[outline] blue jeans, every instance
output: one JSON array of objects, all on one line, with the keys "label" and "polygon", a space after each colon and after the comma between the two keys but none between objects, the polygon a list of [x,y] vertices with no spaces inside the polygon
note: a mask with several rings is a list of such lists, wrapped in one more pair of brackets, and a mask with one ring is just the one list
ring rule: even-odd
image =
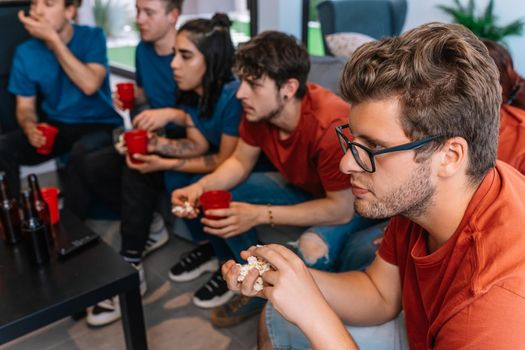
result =
[{"label": "blue jeans", "polygon": [[[242,183],[231,190],[234,201],[244,202],[256,204],[293,205],[314,199],[312,195],[286,182],[278,172],[258,172],[252,174]],[[373,224],[376,220],[369,220],[356,215],[351,221],[345,224],[328,226],[315,226],[309,227],[303,232],[311,232],[316,234],[325,242],[328,249],[326,255],[314,262],[307,262],[308,266],[318,269],[327,270],[333,270],[336,262],[344,243],[353,232],[360,230]],[[225,261],[232,258],[241,262],[240,252],[258,243],[255,230],[254,228],[232,238],[224,239],[211,235],[211,242],[220,261]],[[304,259],[301,251],[296,252]],[[350,211],[352,204],[348,203]]]},{"label": "blue jeans", "polygon": [[[404,321],[404,315],[402,311],[398,317],[381,325],[361,327],[353,326],[347,326],[347,329],[360,349],[387,350],[407,350],[409,349]],[[273,307],[271,303],[267,303],[266,308],[265,319],[268,332],[270,338],[274,349],[279,350],[289,350],[310,349],[311,345],[300,329],[283,318]]]}]

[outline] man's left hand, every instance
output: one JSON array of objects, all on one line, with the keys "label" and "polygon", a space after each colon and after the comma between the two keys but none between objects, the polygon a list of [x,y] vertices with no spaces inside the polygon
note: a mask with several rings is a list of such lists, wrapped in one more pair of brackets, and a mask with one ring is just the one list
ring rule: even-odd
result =
[{"label": "man's left hand", "polygon": [[204,217],[200,220],[204,226],[204,232],[225,238],[227,238],[238,235],[261,223],[260,218],[262,214],[262,206],[239,202],[232,202],[229,209],[219,209],[207,210],[203,215],[218,217],[222,219],[215,220]]},{"label": "man's left hand", "polygon": [[50,43],[60,38],[58,34],[47,19],[40,15],[31,12],[29,16],[24,15],[23,9],[18,12],[18,18],[30,35],[45,42]]},{"label": "man's left hand", "polygon": [[126,154],[126,160],[127,166],[132,169],[139,171],[141,173],[148,173],[152,172],[168,170],[170,166],[173,159],[166,159],[154,154],[134,154],[133,158],[138,161],[140,161],[143,163],[133,163],[130,158],[130,154]]}]

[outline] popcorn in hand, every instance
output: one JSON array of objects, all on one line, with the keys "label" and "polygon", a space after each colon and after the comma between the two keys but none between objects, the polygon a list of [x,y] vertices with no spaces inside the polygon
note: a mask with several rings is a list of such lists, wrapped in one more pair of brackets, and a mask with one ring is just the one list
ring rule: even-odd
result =
[{"label": "popcorn in hand", "polygon": [[174,214],[181,213],[188,214],[192,214],[196,211],[195,210],[191,204],[190,205],[189,201],[185,201],[184,204],[184,206],[174,206],[172,209],[172,213]]},{"label": "popcorn in hand", "polygon": [[240,268],[240,273],[237,280],[238,282],[242,282],[245,278],[248,273],[250,269],[257,269],[259,273],[259,277],[256,280],[254,286],[254,290],[258,292],[263,290],[263,282],[262,277],[263,273],[270,270],[271,265],[266,261],[264,259],[253,256],[247,258],[248,264],[237,264]]}]

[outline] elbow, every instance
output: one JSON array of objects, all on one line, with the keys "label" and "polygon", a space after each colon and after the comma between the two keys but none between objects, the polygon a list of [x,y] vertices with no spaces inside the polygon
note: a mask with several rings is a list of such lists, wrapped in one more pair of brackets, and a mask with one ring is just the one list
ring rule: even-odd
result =
[{"label": "elbow", "polygon": [[85,86],[81,88],[81,91],[87,96],[91,96],[97,93],[99,88],[98,86],[93,85],[91,86]]},{"label": "elbow", "polygon": [[354,215],[354,211],[353,208],[345,208],[345,210],[338,213],[340,214],[335,218],[334,223],[336,225],[342,225],[347,223],[351,221]]}]

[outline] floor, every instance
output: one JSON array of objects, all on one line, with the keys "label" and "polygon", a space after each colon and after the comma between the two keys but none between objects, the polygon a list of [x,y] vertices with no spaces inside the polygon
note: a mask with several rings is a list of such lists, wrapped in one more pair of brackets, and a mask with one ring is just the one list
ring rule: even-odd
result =
[{"label": "floor", "polygon": [[[150,255],[144,262],[148,290],[143,300],[149,348],[154,350],[169,349],[207,349],[250,350],[256,348],[256,334],[257,316],[237,326],[225,329],[214,328],[210,321],[210,311],[198,308],[192,304],[192,293],[206,281],[209,275],[205,275],[194,281],[183,283],[173,283],[167,277],[169,269],[178,258],[193,247],[191,243],[172,235],[168,244]],[[87,326],[84,319],[75,322],[72,318],[66,318],[7,344],[0,346],[0,350],[60,350],[79,349],[116,350],[125,349],[122,326],[120,321],[102,328],[94,329]],[[104,240],[117,249],[119,245],[119,223],[115,221],[89,221],[88,225],[102,236]],[[53,185],[56,180],[53,173],[38,175],[42,186]]]}]

